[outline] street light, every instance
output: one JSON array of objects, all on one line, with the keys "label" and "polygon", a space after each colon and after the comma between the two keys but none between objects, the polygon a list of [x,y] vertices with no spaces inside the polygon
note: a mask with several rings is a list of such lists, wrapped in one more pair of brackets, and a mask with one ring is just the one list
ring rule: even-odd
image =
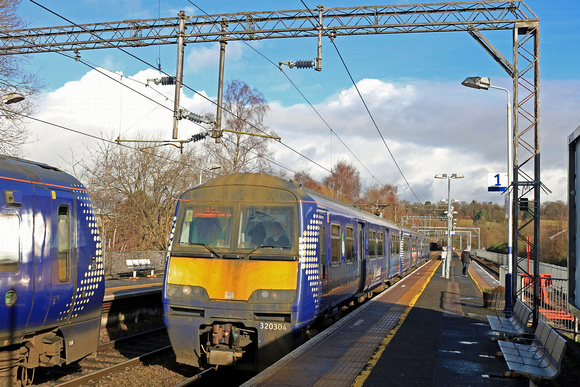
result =
[{"label": "street light", "polygon": [[450,262],[452,255],[452,246],[451,231],[452,225],[453,213],[451,205],[452,201],[450,195],[450,183],[451,179],[457,179],[465,177],[461,174],[454,173],[450,175],[444,174],[439,174],[435,175],[435,178],[440,179],[448,179],[448,197],[447,202],[448,206],[447,215],[448,220],[447,229],[447,257],[443,263],[443,267],[442,276],[448,279],[449,277],[449,272]]},{"label": "street light", "polygon": [[199,179],[199,183],[201,186],[202,182],[202,176],[204,171],[212,171],[218,169],[222,168],[221,167],[220,165],[214,164],[215,165],[211,165],[208,169],[202,169],[200,172]]},{"label": "street light", "polygon": [[9,93],[11,94],[3,95],[2,98],[2,103],[5,104],[10,104],[20,102],[24,100],[26,98],[21,95],[17,93]]},{"label": "street light", "polygon": [[508,224],[508,271],[505,279],[506,297],[506,311],[512,311],[513,269],[513,213],[512,187],[513,165],[513,152],[514,146],[513,141],[512,114],[512,110],[510,98],[510,94],[508,89],[491,85],[490,77],[467,77],[462,83],[464,86],[477,89],[487,90],[491,88],[505,91],[507,96],[507,153],[508,157],[507,164],[508,183],[506,202],[507,200]]}]

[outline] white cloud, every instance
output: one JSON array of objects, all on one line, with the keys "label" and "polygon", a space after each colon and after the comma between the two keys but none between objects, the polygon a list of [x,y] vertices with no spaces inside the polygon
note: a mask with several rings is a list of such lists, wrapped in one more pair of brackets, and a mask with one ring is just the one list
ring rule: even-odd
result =
[{"label": "white cloud", "polygon": [[[432,177],[438,173],[463,173],[467,178],[452,183],[452,197],[462,201],[483,201],[504,202],[501,194],[487,192],[487,174],[507,171],[507,138],[505,97],[500,94],[476,92],[456,84],[422,81],[400,86],[378,80],[365,79],[357,83],[387,144],[411,187],[421,201],[438,200],[447,196],[447,186]],[[401,198],[413,201],[417,200],[408,188],[354,89],[350,87],[315,107],[332,128],[380,182],[398,185]],[[278,133],[286,144],[312,158],[328,169],[340,159],[345,159],[358,168],[364,181],[372,184],[373,178],[335,137],[331,139],[330,130],[307,104],[296,105],[285,108],[274,102],[267,120],[270,127]],[[544,164],[541,173],[542,180],[554,192],[550,195],[542,195],[542,200],[565,200],[566,178],[566,137],[580,122],[580,112],[562,107],[578,103],[579,97],[570,98],[575,86],[543,81],[544,93],[556,98],[549,101],[543,99],[542,130],[549,134],[542,137],[542,160],[549,160],[549,164]],[[306,169],[320,180],[327,172],[278,145],[278,160],[296,170]],[[566,100],[559,100],[558,95],[568,96]],[[554,121],[558,122],[558,129],[552,128]]]},{"label": "white cloud", "polygon": [[[90,71],[79,80],[67,82],[63,87],[45,95],[38,109],[36,118],[45,122],[31,121],[30,125],[35,141],[26,147],[29,158],[64,168],[67,164],[62,159],[68,157],[72,148],[77,155],[85,152],[85,146],[92,147],[99,141],[91,136],[108,139],[132,139],[141,134],[149,134],[171,139],[172,131],[174,86],[155,85],[152,81],[146,86],[147,79],[160,78],[161,74],[154,70],[146,70],[126,78],[121,72],[111,73],[101,69]],[[181,105],[193,112],[200,113],[213,110],[213,104],[199,95],[188,96],[182,93],[180,99]],[[179,139],[185,139],[203,129],[187,121],[179,121]],[[108,74],[110,78],[103,75],[99,71]],[[56,124],[61,127],[54,126],[46,123]]]},{"label": "white cloud", "polygon": [[[506,112],[504,95],[470,90],[454,83],[416,81],[403,84],[394,84],[375,79],[363,79],[358,85],[388,146],[412,188],[421,201],[436,201],[447,196],[447,185],[432,177],[438,173],[462,173],[466,178],[452,182],[452,197],[462,201],[484,201],[503,202],[503,195],[487,192],[487,173],[505,172],[507,163]],[[358,168],[365,184],[374,183],[373,176],[381,182],[397,185],[402,199],[415,200],[367,113],[352,86],[314,106],[334,131],[370,172],[365,169],[335,136],[307,103],[285,107],[276,102],[269,103],[271,108],[265,123],[281,137],[284,144],[300,152],[323,167],[318,166],[285,147],[273,142],[276,160],[296,171],[305,170],[321,180],[338,160],[345,160]],[[129,78],[115,72],[111,77],[140,92],[142,96],[93,70],[78,80],[69,82],[53,92],[46,94],[38,110],[37,118],[98,137],[130,139],[141,133],[154,133],[170,139],[172,130],[173,86],[143,86],[147,79],[161,77],[156,70],[141,71]],[[542,85],[542,180],[554,193],[548,196],[543,195],[541,200],[566,200],[567,137],[580,123],[580,110],[571,108],[578,105],[580,82],[569,83],[544,81]],[[32,121],[31,128],[39,141],[28,146],[29,158],[65,168],[64,158],[74,149],[76,154],[85,152],[84,145],[93,147],[97,140],[53,126]],[[215,112],[215,105],[201,96],[182,94],[180,104],[195,113]],[[184,139],[202,130],[191,122],[181,121],[179,125],[179,138]]]},{"label": "white cloud", "polygon": [[[191,72],[196,74],[210,70],[214,70],[217,75],[219,68],[220,46],[216,43],[207,43],[206,45],[200,45],[196,44],[189,48],[184,61],[184,72]],[[243,50],[242,43],[238,42],[231,42],[226,45],[226,56],[225,60],[228,68],[235,67],[237,62],[241,60],[243,56]]]}]

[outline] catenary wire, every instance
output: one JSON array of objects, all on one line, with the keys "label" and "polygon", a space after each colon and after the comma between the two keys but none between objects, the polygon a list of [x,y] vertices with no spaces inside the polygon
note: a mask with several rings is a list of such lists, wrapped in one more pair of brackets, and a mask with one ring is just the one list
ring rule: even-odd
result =
[{"label": "catenary wire", "polygon": [[[216,102],[194,89],[183,83],[181,83],[182,86],[196,94],[205,99],[209,102],[217,106],[223,110],[243,120],[247,124],[263,134],[268,134],[260,128],[248,122],[234,113],[228,110],[222,106],[218,106]],[[326,168],[319,163],[304,155],[295,149],[281,141],[280,142],[283,146],[290,150],[326,171],[331,173],[331,171]],[[31,2],[56,16],[61,18],[69,23],[78,27],[82,28],[81,26],[75,23],[63,16],[38,3],[34,0],[30,0]],[[152,68],[156,67],[135,55],[120,47],[114,46],[111,42],[111,48],[115,48]],[[158,70],[166,76],[170,76],[170,75],[161,70]],[[93,34],[92,32],[85,29],[86,32]]]},{"label": "catenary wire", "polygon": [[[376,178],[359,158],[342,139],[330,125],[326,120],[303,93],[285,71],[273,62],[273,61],[247,42],[245,41],[241,41],[263,58],[274,66],[278,68],[290,83],[302,97],[322,121],[326,125],[330,131],[343,145],[363,167],[378,183],[382,185],[382,183]],[[207,12],[197,5],[190,0],[187,1],[206,15],[206,16],[211,17]]]},{"label": "catenary wire", "polygon": [[[336,44],[332,38],[331,41],[345,69],[363,104],[368,114],[385,146],[389,153],[399,172],[403,178],[407,186],[419,203],[421,201],[417,195],[412,188],[389,147],[376,122],[357,85],[352,76],[350,71],[339,50]],[[305,7],[315,16],[310,8],[306,5],[304,0],[300,0]],[[311,20],[310,22],[316,27]]]}]

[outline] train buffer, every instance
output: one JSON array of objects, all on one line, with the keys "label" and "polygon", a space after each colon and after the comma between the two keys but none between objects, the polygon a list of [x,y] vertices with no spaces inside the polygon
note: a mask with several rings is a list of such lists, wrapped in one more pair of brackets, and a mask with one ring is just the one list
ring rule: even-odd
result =
[{"label": "train buffer", "polygon": [[131,279],[137,279],[137,272],[142,271],[150,271],[150,274],[146,277],[156,277],[155,273],[155,267],[151,263],[150,259],[143,258],[141,259],[126,259],[126,263],[127,267],[132,273]]}]

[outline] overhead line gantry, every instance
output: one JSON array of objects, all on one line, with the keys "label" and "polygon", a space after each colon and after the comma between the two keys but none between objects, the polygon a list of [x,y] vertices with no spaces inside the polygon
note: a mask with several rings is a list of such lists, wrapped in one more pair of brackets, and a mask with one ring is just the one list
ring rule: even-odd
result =
[{"label": "overhead line gantry", "polygon": [[[523,1],[509,0],[491,0],[381,6],[326,8],[260,12],[247,12],[207,15],[186,16],[182,11],[177,18],[164,18],[25,29],[0,32],[0,55],[11,55],[85,50],[92,49],[137,47],[167,44],[178,44],[178,50],[183,50],[183,45],[189,43],[220,42],[222,48],[227,41],[249,41],[279,38],[332,37],[386,34],[444,32],[467,32],[482,46],[513,80],[513,145],[514,149],[513,170],[513,239],[514,263],[513,288],[517,289],[518,269],[525,274],[525,267],[518,265],[518,240],[525,241],[523,227],[533,225],[534,233],[531,255],[535,261],[534,274],[539,272],[540,212],[540,136],[539,19]],[[482,33],[497,30],[512,31],[512,55],[503,55]],[[522,226],[518,225],[518,208],[524,196],[532,196],[528,210],[530,220]],[[539,282],[537,275],[534,279],[534,311],[537,311]],[[178,62],[178,75],[182,65]],[[178,88],[182,83],[182,79],[178,79]],[[176,127],[174,123],[174,138],[176,138]],[[534,322],[538,321],[536,312]]]}]

